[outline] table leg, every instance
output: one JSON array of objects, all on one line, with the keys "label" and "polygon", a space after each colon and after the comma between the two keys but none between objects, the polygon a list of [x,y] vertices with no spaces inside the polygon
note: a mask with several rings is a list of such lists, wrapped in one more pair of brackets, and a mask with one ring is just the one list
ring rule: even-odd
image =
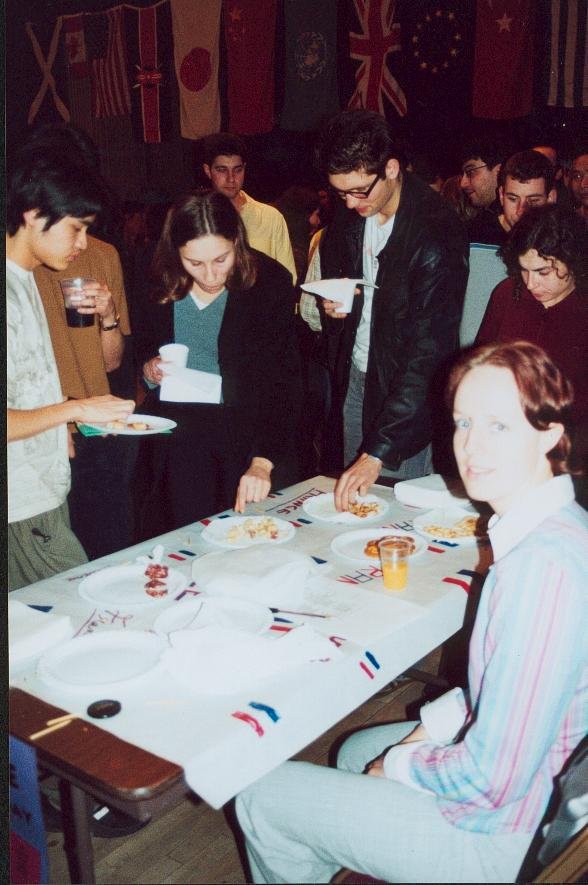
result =
[{"label": "table leg", "polygon": [[63,780],[60,785],[61,790],[64,840],[64,846],[67,856],[71,882],[86,885],[94,885],[95,881],[93,850],[90,828],[90,817],[93,804],[92,797],[76,786]]}]

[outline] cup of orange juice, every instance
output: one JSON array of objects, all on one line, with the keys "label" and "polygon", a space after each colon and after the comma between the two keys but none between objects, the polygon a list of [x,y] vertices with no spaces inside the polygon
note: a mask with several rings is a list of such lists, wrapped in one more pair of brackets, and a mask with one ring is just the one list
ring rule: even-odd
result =
[{"label": "cup of orange juice", "polygon": [[390,536],[380,542],[378,546],[380,556],[383,580],[386,589],[397,591],[402,590],[406,587],[408,575],[408,561],[413,549],[409,540],[400,536]]}]

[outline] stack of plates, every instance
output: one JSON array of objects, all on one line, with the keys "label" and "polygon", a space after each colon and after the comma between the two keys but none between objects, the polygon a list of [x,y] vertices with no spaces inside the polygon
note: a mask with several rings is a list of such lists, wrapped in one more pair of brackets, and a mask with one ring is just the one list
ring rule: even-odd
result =
[{"label": "stack of plates", "polygon": [[407,505],[422,508],[429,508],[455,506],[470,509],[471,506],[464,487],[458,479],[446,479],[439,474],[433,474],[419,478],[407,480],[396,483],[394,487],[394,493],[398,501]]}]

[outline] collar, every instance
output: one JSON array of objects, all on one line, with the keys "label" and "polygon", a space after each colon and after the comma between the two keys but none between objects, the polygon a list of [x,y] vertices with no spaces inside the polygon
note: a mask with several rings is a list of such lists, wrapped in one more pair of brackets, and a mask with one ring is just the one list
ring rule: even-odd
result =
[{"label": "collar", "polygon": [[23,281],[29,280],[33,273],[32,269],[31,271],[24,268],[11,259],[6,256],[6,267],[12,271]]},{"label": "collar", "polygon": [[540,524],[559,510],[573,501],[575,497],[573,485],[570,475],[565,474],[553,478],[539,486],[531,489],[513,507],[500,517],[496,514],[488,521],[489,533],[495,561],[504,557]]}]

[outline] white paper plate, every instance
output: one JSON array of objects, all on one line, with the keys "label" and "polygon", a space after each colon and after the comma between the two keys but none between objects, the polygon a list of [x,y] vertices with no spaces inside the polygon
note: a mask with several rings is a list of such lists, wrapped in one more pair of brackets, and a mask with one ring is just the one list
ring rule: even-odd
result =
[{"label": "white paper plate", "polygon": [[37,666],[38,675],[46,682],[57,687],[108,692],[120,685],[136,681],[148,674],[158,663],[167,643],[159,637],[145,632],[124,630],[120,631],[106,631],[75,638],[45,653],[40,659]]},{"label": "white paper plate", "polygon": [[173,604],[158,615],[153,626],[156,633],[166,636],[172,632],[180,630],[196,630],[212,624],[222,627],[237,629],[243,632],[257,634],[269,629],[273,622],[273,615],[269,608],[254,603],[247,600],[235,599],[231,597],[209,597],[203,596],[192,597]]},{"label": "white paper plate", "polygon": [[258,524],[268,517],[262,516],[229,517],[212,521],[203,531],[201,535],[202,539],[216,546],[228,549],[240,549],[260,544],[279,544],[289,540],[295,535],[295,529],[292,524],[276,517],[270,517],[277,528],[278,534],[276,538],[261,536],[254,537],[242,536],[233,541],[228,540],[229,533],[232,529],[241,527],[246,523]]},{"label": "white paper plate", "polygon": [[105,433],[115,435],[129,435],[133,436],[157,434],[175,428],[177,425],[175,421],[163,417],[138,414],[132,413],[127,419],[127,424],[140,422],[149,425],[149,430],[137,430],[130,427],[112,429],[108,423],[84,423],[82,426]]},{"label": "white paper plate", "polygon": [[465,490],[460,480],[452,478],[445,478],[439,474],[431,474],[426,476],[397,482],[394,487],[394,494],[397,500],[404,504],[425,509],[449,507],[462,507],[467,509],[471,506]]},{"label": "white paper plate", "polygon": [[[427,526],[433,525],[448,530],[452,529],[459,521],[467,517],[478,516],[476,511],[452,507],[447,508],[437,508],[415,517],[413,523],[415,530],[428,538],[439,541],[446,541],[463,546],[476,544],[480,537],[472,535],[457,537],[449,537],[441,533],[427,530]],[[482,537],[486,537],[485,533]]]},{"label": "white paper plate", "polygon": [[373,494],[369,494],[363,497],[357,496],[357,503],[374,503],[378,505],[377,511],[365,517],[361,517],[349,512],[338,512],[335,508],[333,493],[325,493],[305,500],[303,504],[303,510],[310,516],[320,521],[353,525],[361,525],[376,521],[380,521],[388,510],[388,503],[383,499]]},{"label": "white paper plate", "polygon": [[147,605],[171,600],[176,594],[187,586],[188,578],[177,570],[170,568],[167,576],[164,580],[168,590],[167,595],[162,597],[152,597],[145,590],[145,584],[150,580],[145,574],[147,564],[136,564],[108,567],[84,578],[79,585],[79,592],[81,596],[93,603],[102,606],[118,607],[125,606]]},{"label": "white paper plate", "polygon": [[355,564],[379,566],[380,562],[379,557],[369,557],[363,551],[368,540],[381,538],[387,535],[412,537],[416,547],[415,551],[411,556],[416,557],[425,550],[426,544],[416,531],[412,533],[388,527],[373,527],[368,529],[346,532],[335,537],[331,543],[331,549],[340,557]]}]

